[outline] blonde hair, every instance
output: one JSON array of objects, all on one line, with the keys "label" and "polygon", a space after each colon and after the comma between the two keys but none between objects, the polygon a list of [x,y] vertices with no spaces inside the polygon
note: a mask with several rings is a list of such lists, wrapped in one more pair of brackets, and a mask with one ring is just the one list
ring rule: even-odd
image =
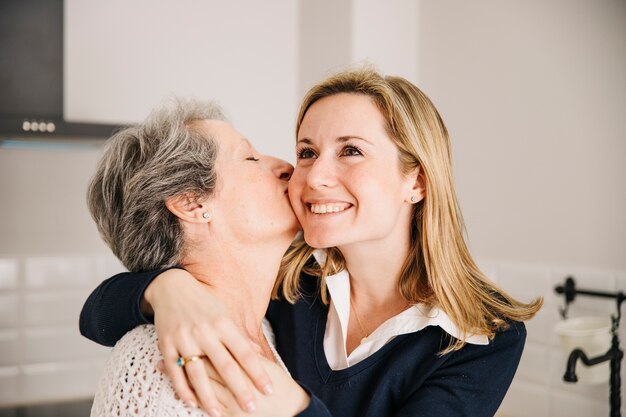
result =
[{"label": "blonde hair", "polygon": [[[527,304],[513,299],[488,279],[480,270],[471,256],[464,239],[464,224],[455,191],[452,172],[451,149],[447,130],[438,112],[428,97],[413,84],[401,77],[383,76],[368,67],[339,73],[326,79],[308,91],[300,108],[296,128],[297,133],[308,109],[317,101],[325,97],[343,93],[364,95],[372,99],[386,120],[387,133],[398,149],[401,168],[406,173],[419,169],[425,181],[426,197],[414,206],[410,231],[411,247],[399,278],[399,289],[403,297],[411,303],[424,303],[442,309],[458,327],[462,335],[483,334],[492,339],[497,331],[507,327],[507,320],[522,321],[530,319],[541,307],[543,301],[540,297]],[[319,277],[321,298],[324,303],[329,302],[325,281],[327,277],[345,268],[345,260],[337,248],[326,249],[327,261],[321,266],[309,260],[315,249],[298,239],[285,254],[273,294],[276,298],[281,291],[286,300],[293,302],[300,296],[299,281],[301,273]],[[466,343],[461,339],[454,339],[443,352],[460,349]]]}]

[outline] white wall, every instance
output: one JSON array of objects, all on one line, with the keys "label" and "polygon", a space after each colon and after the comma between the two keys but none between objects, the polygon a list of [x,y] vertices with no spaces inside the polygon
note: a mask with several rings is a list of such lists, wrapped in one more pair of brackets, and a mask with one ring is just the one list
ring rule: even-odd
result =
[{"label": "white wall", "polygon": [[623,160],[626,154],[626,2],[610,0],[576,0],[507,2],[488,0],[466,2],[442,0],[436,2],[420,1],[418,26],[419,34],[419,84],[438,106],[451,132],[455,154],[458,189],[467,222],[472,249],[480,257],[487,258],[606,268],[626,269],[626,186],[626,165]]},{"label": "white wall", "polygon": [[418,2],[403,0],[389,0],[382,2],[375,0],[352,0],[351,63],[370,63],[383,73],[401,76],[412,82],[416,82],[417,69],[419,64],[418,49],[418,27],[416,18],[418,14]]},{"label": "white wall", "polygon": [[299,76],[298,99],[302,98],[310,87],[323,78],[348,66],[351,61],[351,54],[352,2],[348,0],[318,0],[314,1],[300,0],[299,5]]},{"label": "white wall", "polygon": [[225,107],[235,126],[263,151],[286,159],[292,157],[293,124],[298,98],[296,94],[298,59],[298,2],[285,0],[243,1],[192,0],[183,2],[139,0],[130,2],[126,1],[66,0],[65,65],[65,114],[68,119],[136,122],[142,120],[151,108],[170,94],[216,99]]},{"label": "white wall", "polygon": [[417,25],[418,1],[390,0],[383,2],[372,0],[325,0],[313,1],[301,0],[300,5],[300,49],[299,53],[300,69],[299,98],[315,83],[335,72],[348,68],[369,63],[383,73],[401,75],[415,83],[418,65],[418,29]]}]

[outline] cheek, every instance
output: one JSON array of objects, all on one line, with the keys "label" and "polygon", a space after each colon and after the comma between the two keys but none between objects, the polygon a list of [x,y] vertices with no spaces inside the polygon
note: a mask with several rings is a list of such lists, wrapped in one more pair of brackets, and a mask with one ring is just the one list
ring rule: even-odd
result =
[{"label": "cheek", "polygon": [[402,201],[401,192],[401,186],[400,182],[393,173],[388,170],[380,169],[382,170],[356,170],[352,172],[344,177],[344,183],[352,193],[357,201],[360,209],[370,211],[383,211],[391,209],[390,205],[398,204]]},{"label": "cheek", "polygon": [[301,195],[302,195],[303,185],[302,175],[294,170],[294,173],[290,179],[288,185],[288,190],[289,196],[292,206],[296,207],[299,202]]},{"label": "cheek", "polygon": [[289,187],[289,201],[293,212],[296,216],[299,222],[301,223],[305,222],[305,207],[300,203],[300,199],[298,195],[293,195],[291,187]]}]

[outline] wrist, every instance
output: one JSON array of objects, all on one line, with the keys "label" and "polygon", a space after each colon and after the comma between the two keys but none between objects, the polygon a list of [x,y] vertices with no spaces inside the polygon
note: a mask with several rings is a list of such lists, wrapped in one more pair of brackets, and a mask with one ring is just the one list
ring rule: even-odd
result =
[{"label": "wrist", "polygon": [[295,416],[306,410],[310,403],[311,398],[308,392],[298,383],[296,383],[291,398],[293,398],[293,407],[291,416]]},{"label": "wrist", "polygon": [[153,303],[155,298],[154,293],[156,291],[155,287],[161,275],[159,275],[145,288],[140,304],[141,312],[147,317],[153,317],[154,315]]},{"label": "wrist", "polygon": [[173,268],[165,271],[156,276],[144,291],[140,306],[143,314],[149,317],[153,317],[155,308],[159,300],[162,299],[162,294],[167,294],[167,291],[172,289],[167,287],[172,284],[176,277],[182,273],[186,273],[186,271]]}]

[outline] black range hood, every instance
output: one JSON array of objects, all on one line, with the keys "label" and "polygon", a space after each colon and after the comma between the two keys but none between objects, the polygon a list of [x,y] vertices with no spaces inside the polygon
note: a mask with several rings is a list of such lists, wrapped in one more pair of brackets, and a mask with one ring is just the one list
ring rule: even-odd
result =
[{"label": "black range hood", "polygon": [[123,128],[124,126],[110,124],[88,123],[67,122],[61,119],[23,116],[22,118],[10,118],[0,115],[0,137],[27,138],[42,138],[46,137],[55,138],[90,139],[88,138],[99,139],[108,138],[116,131]]},{"label": "black range hood", "polygon": [[73,138],[106,138],[123,126],[110,124],[65,121],[63,113],[63,58],[64,34],[63,27],[64,5],[63,0],[0,0],[0,137]]}]

